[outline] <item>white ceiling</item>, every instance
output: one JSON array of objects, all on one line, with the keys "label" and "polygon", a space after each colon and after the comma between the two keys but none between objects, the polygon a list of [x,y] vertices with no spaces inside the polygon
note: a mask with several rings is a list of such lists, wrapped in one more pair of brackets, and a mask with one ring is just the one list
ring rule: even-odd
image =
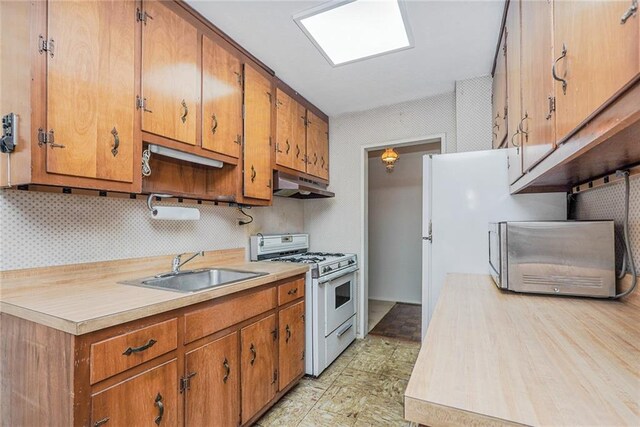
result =
[{"label": "white ceiling", "polygon": [[330,116],[347,112],[358,111],[453,91],[455,81],[490,74],[505,0],[477,1],[444,1],[410,0],[406,2],[406,10],[415,46],[411,49],[333,68],[295,23],[292,16],[325,1],[281,1],[277,0],[249,1],[242,0],[224,1],[186,0],[190,5],[276,72],[277,76]]}]

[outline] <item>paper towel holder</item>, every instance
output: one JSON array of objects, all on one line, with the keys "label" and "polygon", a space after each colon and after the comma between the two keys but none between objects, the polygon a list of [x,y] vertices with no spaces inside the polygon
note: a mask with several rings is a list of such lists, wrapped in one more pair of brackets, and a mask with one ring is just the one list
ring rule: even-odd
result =
[{"label": "paper towel holder", "polygon": [[171,198],[176,197],[170,194],[157,194],[153,193],[148,196],[147,200],[147,204],[149,211],[153,214],[151,215],[155,215],[157,214],[157,210],[153,207],[152,203],[154,198]]}]

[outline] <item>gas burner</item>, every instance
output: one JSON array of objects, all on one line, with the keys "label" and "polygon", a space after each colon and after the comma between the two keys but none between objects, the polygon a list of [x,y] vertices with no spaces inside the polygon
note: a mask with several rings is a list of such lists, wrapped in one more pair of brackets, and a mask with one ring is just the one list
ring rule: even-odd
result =
[{"label": "gas burner", "polygon": [[343,253],[336,253],[318,252],[308,252],[304,255],[314,256],[329,257],[343,257],[346,255]]}]

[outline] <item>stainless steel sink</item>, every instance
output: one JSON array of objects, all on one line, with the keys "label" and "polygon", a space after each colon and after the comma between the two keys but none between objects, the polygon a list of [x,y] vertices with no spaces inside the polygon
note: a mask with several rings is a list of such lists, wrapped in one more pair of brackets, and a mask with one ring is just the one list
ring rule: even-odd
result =
[{"label": "stainless steel sink", "polygon": [[168,290],[179,292],[195,292],[241,281],[263,276],[269,273],[259,272],[253,272],[221,268],[214,268],[212,269],[201,269],[168,273],[152,277],[120,282],[123,284]]}]

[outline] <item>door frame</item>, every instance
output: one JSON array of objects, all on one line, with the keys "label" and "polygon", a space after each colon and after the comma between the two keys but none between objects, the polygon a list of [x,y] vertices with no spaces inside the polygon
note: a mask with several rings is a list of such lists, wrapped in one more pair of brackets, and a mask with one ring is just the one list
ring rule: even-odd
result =
[{"label": "door frame", "polygon": [[357,287],[357,307],[358,313],[357,317],[359,326],[357,329],[357,338],[364,338],[368,333],[368,268],[369,264],[368,255],[368,219],[369,215],[368,208],[368,152],[390,147],[395,148],[416,145],[431,140],[440,140],[440,153],[447,153],[447,137],[446,133],[434,134],[419,136],[396,140],[370,144],[361,146],[360,161],[361,170],[362,170],[360,187],[362,195],[360,208],[361,216],[360,220],[361,228],[361,237],[360,248],[361,260],[359,260],[360,270],[359,279]]}]

